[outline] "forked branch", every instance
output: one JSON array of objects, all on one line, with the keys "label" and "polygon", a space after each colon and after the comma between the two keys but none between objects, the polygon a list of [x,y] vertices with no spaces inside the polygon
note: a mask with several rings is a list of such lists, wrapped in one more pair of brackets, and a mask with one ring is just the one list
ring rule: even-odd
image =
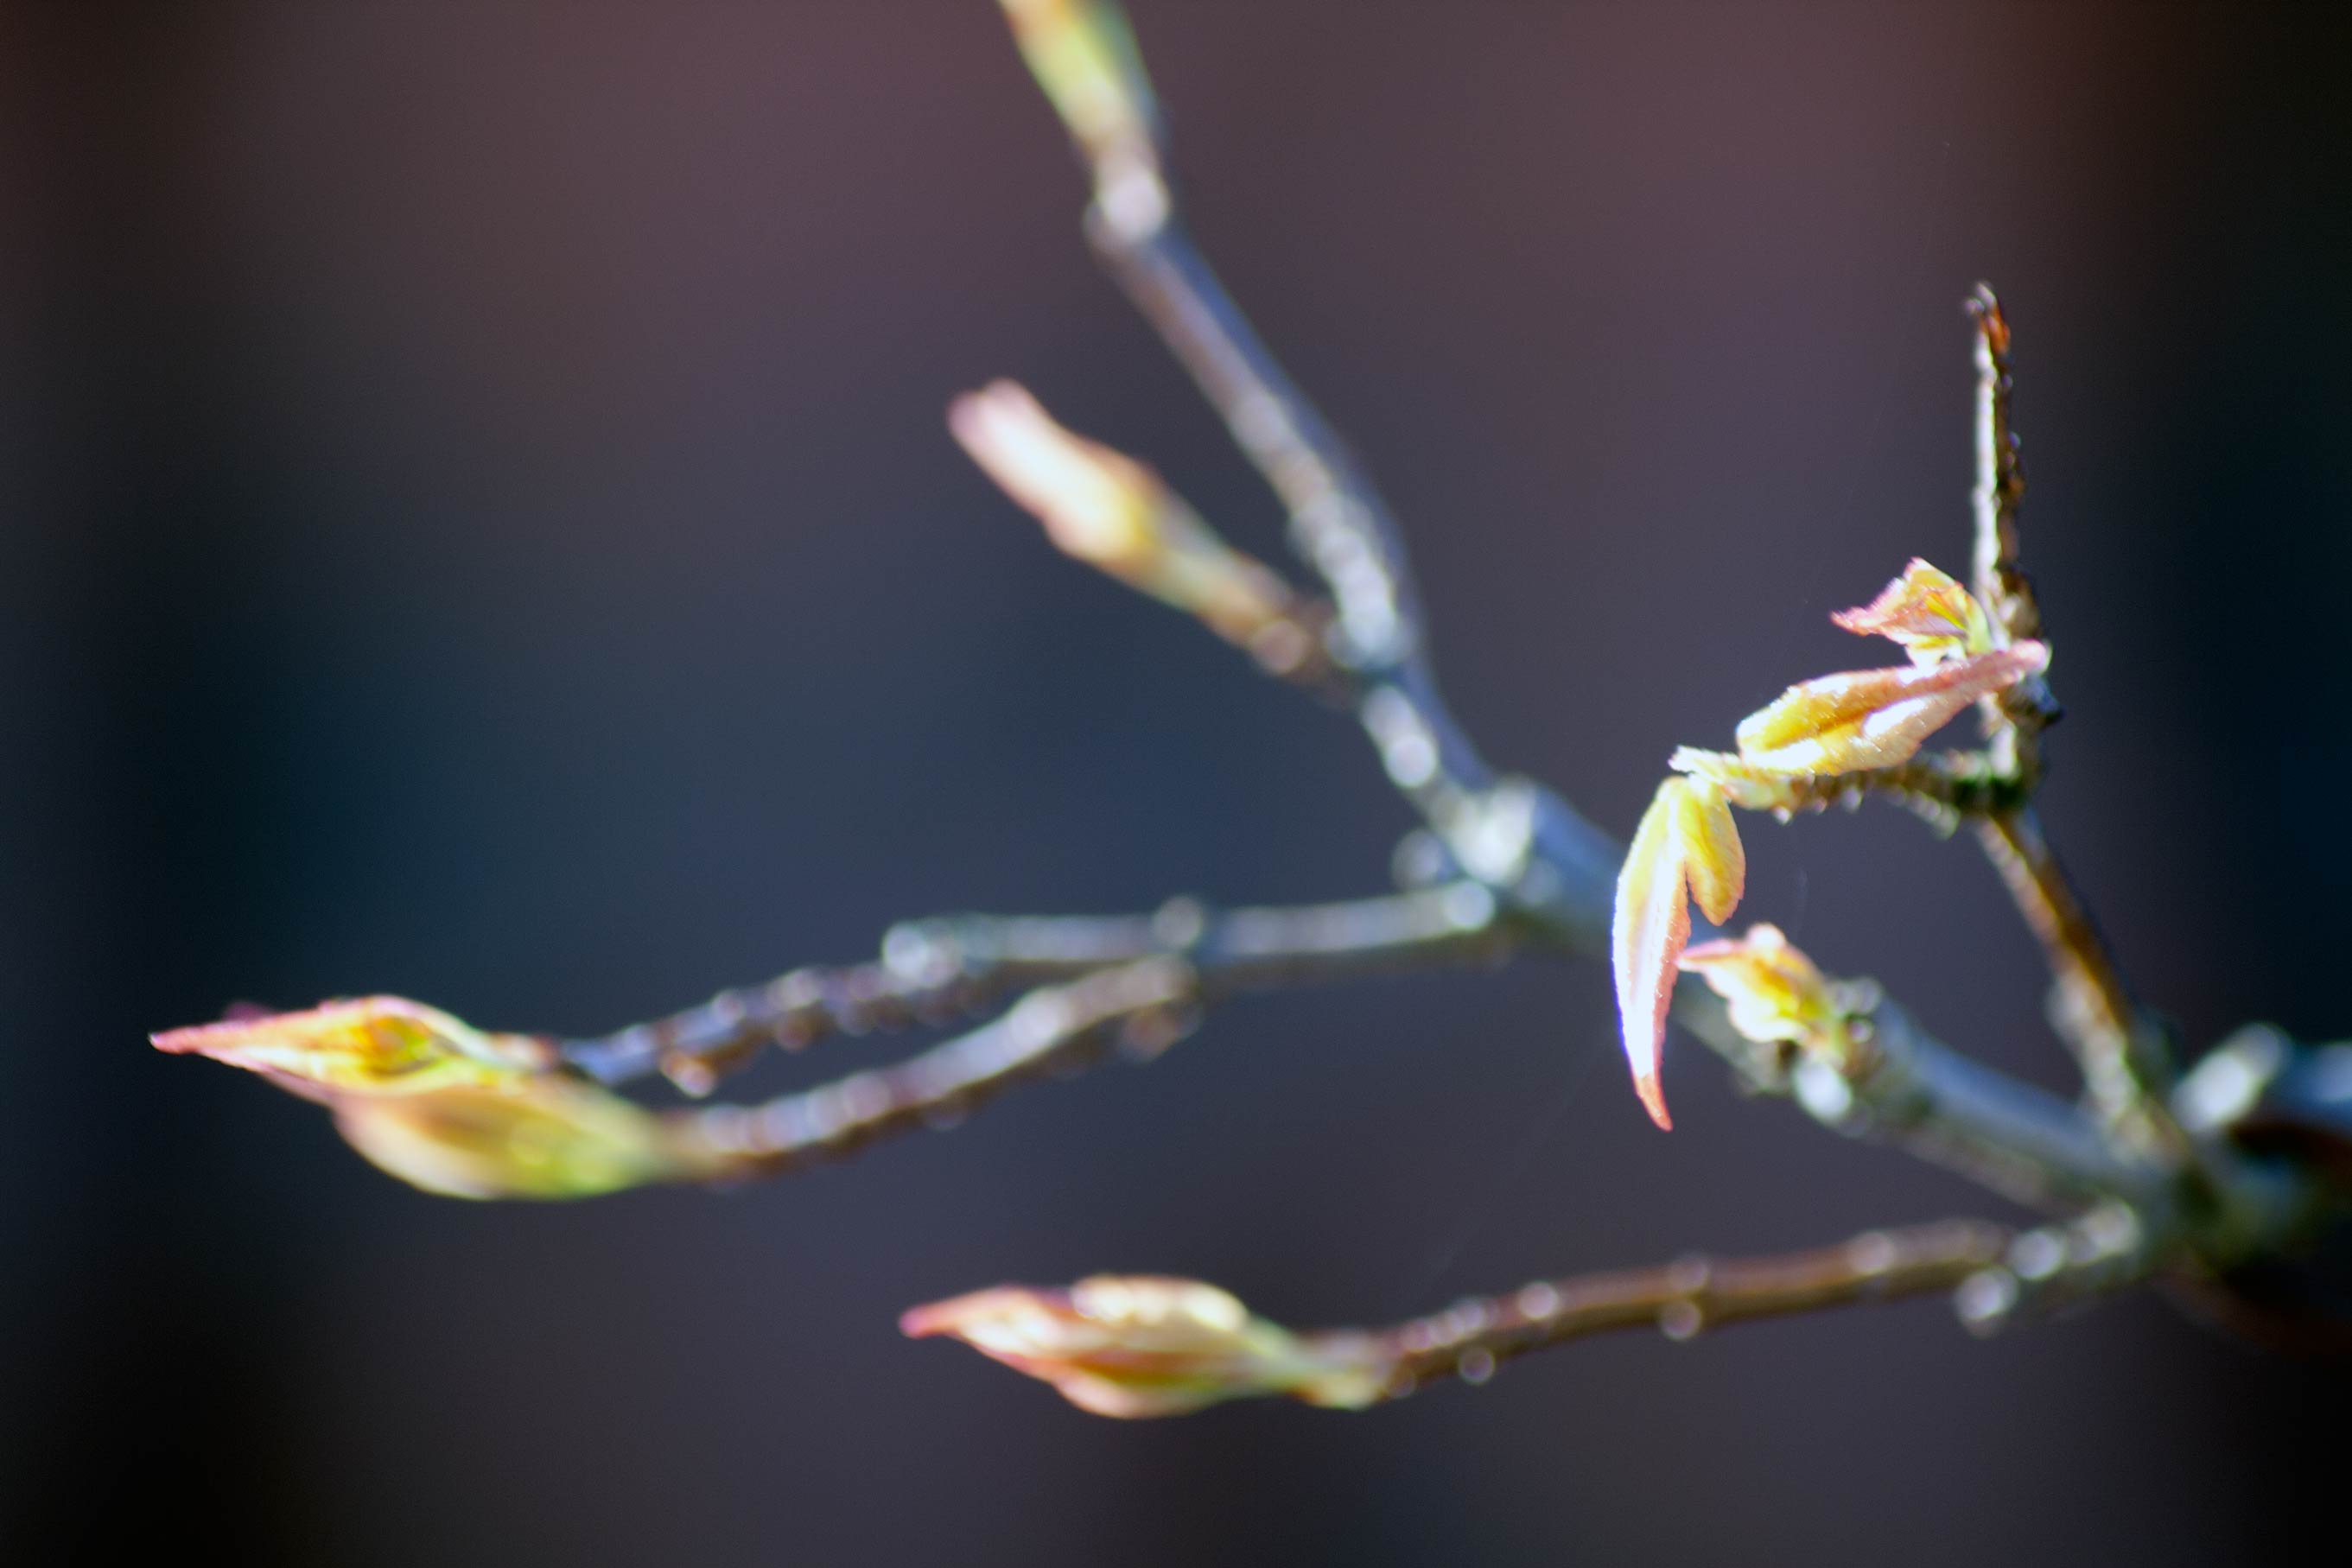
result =
[{"label": "forked branch", "polygon": [[[467,1197],[574,1197],[665,1181],[721,1182],[791,1171],[923,1126],[950,1124],[1013,1086],[1121,1050],[1153,1057],[1223,999],[1255,989],[1492,960],[1523,948],[1613,959],[1637,1084],[1663,1124],[1658,1055],[1669,1010],[1756,1090],[1791,1096],[1822,1125],[1899,1146],[2057,1218],[2019,1237],[1979,1220],[1876,1232],[1812,1253],[1554,1280],[1384,1329],[1290,1333],[1194,1282],[1106,1277],[1062,1291],[987,1291],[909,1314],[910,1333],[952,1333],[1109,1415],[1160,1415],[1253,1393],[1363,1406],[1449,1375],[1479,1382],[1505,1357],[1614,1328],[1653,1325],[1678,1338],[1718,1323],[1948,1291],[1971,1327],[2169,1272],[2209,1279],[2305,1236],[2335,1199],[2302,1154],[2239,1148],[2241,1130],[2352,1148],[2352,1096],[2326,1087],[2321,1056],[2245,1036],[2176,1087],[2165,1037],[2138,1003],[2032,813],[2052,700],[2042,610],[2019,561],[2022,476],[2011,423],[2011,329],[1990,289],[1978,289],[1974,592],[1918,560],[1871,603],[1837,617],[1845,629],[1902,643],[1911,663],[1804,681],[1738,727],[1737,753],[1678,751],[1627,856],[1549,789],[1491,767],[1441,696],[1402,532],[1366,475],[1252,329],[1187,232],[1166,174],[1163,125],[1122,13],[1108,0],[1002,0],[1025,56],[1090,172],[1087,232],[1101,261],[1192,377],[1281,502],[1312,591],[1226,543],[1148,465],[1064,428],[1021,388],[999,382],[954,404],[954,435],[1066,552],[1191,615],[1276,675],[1351,708],[1436,849],[1403,893],[1307,907],[1211,909],[1180,899],[1154,914],[1108,917],[949,916],[895,927],[875,963],[803,970],[597,1040],[486,1033],[419,1004],[382,998],[159,1035],[162,1047],[217,1056],[326,1103],[363,1155],[421,1187]],[[1770,926],[1690,949],[1690,902],[1718,924],[1738,905],[1745,873],[1733,808],[1789,816],[1872,793],[1897,800],[1945,831],[1972,827],[2046,954],[2058,986],[2054,1021],[2082,1067],[2090,1110],[2011,1079],[1936,1041],[1869,981],[1830,981]],[[923,1052],[762,1103],[651,1112],[609,1092],[657,1072],[697,1097],[772,1046],[794,1051],[831,1035],[935,1025],[1001,1007],[999,1015]],[[1921,743],[1974,704],[1986,726],[1982,749],[1923,754]]]}]

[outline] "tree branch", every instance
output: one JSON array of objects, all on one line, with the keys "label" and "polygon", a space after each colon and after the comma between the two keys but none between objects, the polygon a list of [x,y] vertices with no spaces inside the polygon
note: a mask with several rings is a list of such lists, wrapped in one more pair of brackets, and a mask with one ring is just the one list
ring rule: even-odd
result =
[{"label": "tree branch", "polygon": [[[1616,846],[1556,796],[1527,781],[1501,777],[1481,756],[1438,691],[1411,565],[1400,527],[1368,476],[1258,337],[1189,235],[1163,173],[1161,121],[1131,50],[1122,43],[1118,89],[1132,103],[1110,135],[1055,87],[1055,66],[1037,51],[1031,57],[1093,178],[1087,232],[1107,269],[1153,327],[1287,509],[1293,547],[1324,583],[1334,605],[1334,658],[1352,678],[1354,703],[1391,779],[1444,842],[1458,865],[1591,955],[1605,951],[1606,912],[1618,859]],[[1037,38],[1018,3],[1007,5],[1026,48]]]},{"label": "tree branch", "polygon": [[1320,415],[1287,377],[1221,285],[1170,204],[1145,227],[1114,221],[1099,200],[1089,214],[1088,233],[1108,269],[1154,327],[1288,509],[1294,547],[1327,586],[1336,610],[1337,662],[1353,676],[1357,710],[1391,779],[1438,834],[1463,869],[1569,933],[1584,950],[1599,952],[1617,858],[1614,846],[1558,798],[1524,781],[1502,778],[1482,757],[1438,691],[1402,536],[1383,500]]},{"label": "tree branch", "polygon": [[[2061,712],[2044,677],[2036,674],[1984,704],[1992,768],[2016,784],[2014,797],[1977,818],[1977,835],[2048,959],[2053,975],[2053,1023],[2077,1059],[2093,1103],[2114,1134],[2146,1146],[2176,1162],[2186,1162],[2192,1151],[2167,1103],[2175,1076],[2163,1032],[2134,1000],[2116,960],[2045,839],[2029,802],[2042,773],[2042,732]],[[2003,309],[1989,285],[1979,283],[1967,307],[1976,328],[1977,405],[1973,584],[2004,643],[2042,636],[2044,622],[2032,580],[2019,566],[2021,544],[2018,517],[2026,486],[2011,418],[2011,332]]]},{"label": "tree branch", "polygon": [[2166,1103],[2175,1077],[2165,1036],[2137,1004],[2103,936],[2045,839],[2032,808],[2023,806],[1978,819],[1976,834],[2048,958],[2054,978],[2051,1009],[2053,1024],[2077,1058],[2092,1103],[2117,1134],[2149,1146],[2173,1160],[2187,1159],[2190,1145]]},{"label": "tree branch", "polygon": [[1018,916],[960,915],[904,923],[886,934],[879,960],[845,967],[797,968],[762,985],[724,990],[701,1005],[604,1037],[555,1042],[562,1061],[606,1085],[623,1084],[660,1071],[691,1093],[706,1092],[719,1075],[747,1064],[766,1045],[795,1051],[831,1036],[900,1029],[968,1015],[1024,988],[1062,980],[1170,949],[1160,932],[1163,916]]},{"label": "tree branch", "polygon": [[1594,1334],[1632,1328],[1654,1328],[1677,1341],[1736,1322],[1948,1291],[2003,1260],[2011,1237],[2004,1228],[1980,1220],[1958,1220],[1865,1233],[1835,1246],[1774,1257],[1718,1260],[1694,1256],[1663,1267],[1582,1275],[1529,1284],[1506,1295],[1468,1298],[1444,1312],[1377,1330],[1334,1330],[1301,1336],[1312,1354],[1340,1361],[1360,1358],[1381,1374],[1381,1399],[1396,1399],[1444,1378],[1483,1384],[1506,1359]]},{"label": "tree branch", "polygon": [[[2011,336],[2006,316],[1990,286],[1979,282],[1966,305],[1976,329],[1975,361],[1978,373],[1975,442],[1973,586],[2004,643],[2043,636],[2043,622],[2032,581],[2018,565],[2021,549],[2018,517],[2025,489],[2019,444],[2011,424]],[[2044,678],[2036,674],[1985,705],[1996,747],[2007,771],[2039,774],[2039,734],[2060,712]]]},{"label": "tree branch", "polygon": [[[1191,1030],[1203,1009],[1241,992],[1496,959],[1516,945],[1519,935],[1484,885],[1465,880],[1433,888],[1337,904],[1211,912],[1182,901],[1147,919],[1032,921],[966,916],[926,925],[942,944],[931,956],[945,974],[966,973],[974,988],[1002,983],[1004,968],[970,967],[972,954],[1019,954],[1029,967],[1083,964],[1076,978],[1030,990],[999,1018],[909,1059],[751,1106],[726,1105],[671,1113],[674,1131],[736,1176],[771,1176],[844,1156],[873,1143],[925,1126],[950,1124],[1014,1084],[1088,1062],[1117,1043],[1149,1059]],[[954,979],[943,978],[933,995],[957,995]]]},{"label": "tree branch", "polygon": [[1685,977],[1675,993],[1675,1017],[1758,1092],[1792,1095],[1813,1120],[1845,1135],[1892,1145],[2032,1207],[2061,1211],[2114,1196],[2157,1211],[2168,1207],[2167,1174],[2113,1147],[2080,1110],[2050,1093],[1990,1069],[1933,1039],[1897,1006],[1873,992],[1856,1021],[1857,1062],[1843,1071],[1748,1041],[1732,1028],[1719,999],[1700,988],[1696,977]]},{"label": "tree branch", "polygon": [[[1047,84],[1094,183],[1087,233],[1108,270],[1154,328],[1289,511],[1294,547],[1328,585],[1336,609],[1337,662],[1358,681],[1358,710],[1391,775],[1464,872],[1485,883],[1578,953],[1603,954],[1620,849],[1554,793],[1530,782],[1499,777],[1480,755],[1437,691],[1402,530],[1367,476],[1257,336],[1191,238],[1166,179],[1164,126],[1129,45],[1118,89],[1133,101],[1118,137],[1097,133]],[[2002,1189],[2080,1194],[2087,1173],[2120,1176],[2126,1162],[2091,1157],[2099,1131],[2046,1096],[1974,1066],[1907,1027],[1925,1092],[1909,1102],[1922,1143],[1984,1154],[2014,1141],[1997,1161]],[[2010,423],[2009,327],[1989,288],[1970,304],[1979,329],[1977,566],[1979,589],[2009,641],[2038,632],[2040,612],[2017,559],[2016,508],[2024,486]],[[1917,767],[1880,781],[1830,782],[1841,795],[1878,782],[1949,829],[1956,795],[1973,789],[1975,809],[2016,803],[2032,786],[2014,741],[2037,735],[2055,708],[2038,677],[2009,703],[2021,717],[2000,725],[1983,779]],[[1741,1061],[1748,1048],[1728,1030],[1718,1000],[1694,982],[1678,987],[1676,1014],[1719,1051]],[[1950,1130],[1937,1125],[1947,1113],[1963,1118]],[[1013,4],[1025,48],[1034,42]]]}]

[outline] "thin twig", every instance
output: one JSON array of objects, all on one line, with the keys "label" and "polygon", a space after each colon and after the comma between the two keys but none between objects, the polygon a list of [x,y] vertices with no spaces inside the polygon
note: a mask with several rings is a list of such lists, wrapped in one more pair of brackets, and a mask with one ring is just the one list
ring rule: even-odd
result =
[{"label": "thin twig", "polygon": [[2091,1100],[2107,1124],[2174,1156],[2184,1156],[2189,1145],[2166,1103],[2175,1077],[2164,1038],[2138,1008],[2105,942],[2043,835],[2032,807],[2021,807],[1977,820],[1976,832],[2021,913],[2048,956],[2054,977],[2053,1023],[2075,1053]]},{"label": "thin twig", "polygon": [[[1975,357],[1978,377],[1975,427],[1976,478],[1971,498],[1975,520],[1972,572],[1977,597],[1985,604],[2003,644],[2042,636],[2043,622],[2032,581],[2019,565],[2021,544],[2018,517],[2025,488],[2018,439],[2011,424],[2011,329],[2000,303],[1988,285],[1978,284],[1967,306],[1976,328]],[[2057,716],[2058,707],[2042,675],[2033,675],[1985,702],[1992,744],[2007,770],[2032,777],[2039,772],[2038,739],[2042,730]]]},{"label": "thin twig", "polygon": [[1581,1275],[1529,1284],[1506,1295],[1471,1298],[1438,1313],[1374,1331],[1329,1330],[1306,1336],[1313,1354],[1362,1361],[1385,1371],[1382,1398],[1402,1397],[1433,1382],[1452,1378],[1483,1384],[1503,1360],[1581,1337],[1624,1329],[1654,1328],[1678,1342],[1734,1322],[1949,1291],[2003,1260],[2011,1238],[2005,1228],[1980,1220],[1958,1220],[1866,1233],[1832,1247],[1774,1257],[1717,1260],[1695,1256],[1664,1267]]},{"label": "thin twig", "polygon": [[1197,977],[1181,959],[1150,957],[1028,993],[1001,1018],[906,1061],[751,1106],[725,1105],[670,1114],[681,1142],[712,1155],[718,1166],[735,1177],[774,1176],[846,1156],[873,1143],[928,1126],[952,1126],[975,1107],[1020,1082],[1082,1063],[1110,1043],[1119,1030],[1159,1017],[1160,1044],[1181,1033],[1196,993]]},{"label": "thin twig", "polygon": [[691,1090],[744,1064],[766,1044],[796,1051],[826,1037],[908,1028],[970,1014],[1017,991],[1156,956],[1190,956],[1205,961],[1226,989],[1344,976],[1411,964],[1463,936],[1465,920],[1484,929],[1496,920],[1491,900],[1480,884],[1460,881],[1404,894],[1323,904],[1213,910],[1189,897],[1171,900],[1154,914],[1099,916],[1014,916],[967,914],[903,922],[886,934],[879,960],[854,966],[798,968],[765,984],[724,991],[700,1006],[600,1038],[554,1042],[565,1065],[611,1086],[664,1071]]},{"label": "thin twig", "polygon": [[[2164,1103],[2172,1082],[2163,1039],[2132,998],[2116,959],[2042,834],[2029,802],[2042,775],[2041,734],[2058,711],[2045,681],[2038,675],[1986,702],[1990,772],[2013,785],[1975,813],[1978,836],[2047,957],[2055,981],[2053,1021],[2078,1060],[2093,1102],[2110,1126],[2179,1157],[2188,1145]],[[1974,324],[1977,374],[1974,585],[2004,643],[2042,635],[2044,621],[2031,580],[2021,570],[2019,515],[2025,486],[2011,416],[2011,333],[2005,314],[1990,287],[1979,283],[1968,305]]]},{"label": "thin twig", "polygon": [[1978,596],[2011,641],[2039,637],[2042,626],[2031,581],[2018,566],[2021,546],[2017,519],[2025,487],[2018,442],[2011,424],[2012,374],[2011,329],[2000,302],[1988,284],[1977,284],[1967,308],[1976,328],[1975,361],[1979,377],[1976,429],[1976,483],[1972,497],[1976,523],[1973,573]]},{"label": "thin twig", "polygon": [[[682,1136],[718,1155],[735,1176],[769,1176],[840,1157],[877,1141],[926,1126],[949,1125],[1016,1083],[1086,1063],[1117,1042],[1150,1058],[1191,1030],[1202,1009],[1239,992],[1494,960],[1507,952],[1518,938],[1487,889],[1474,882],[1342,904],[1213,912],[1180,904],[1150,921],[1103,921],[1097,952],[1109,952],[1136,938],[1149,939],[1148,956],[1128,953],[1064,983],[1031,990],[991,1022],[898,1063],[855,1074],[753,1106],[725,1105],[673,1113]],[[940,924],[985,936],[992,928],[984,916]],[[1060,937],[1082,935],[1077,922],[1055,923]]]},{"label": "thin twig", "polygon": [[724,990],[701,1005],[604,1037],[557,1042],[558,1054],[572,1068],[613,1086],[663,1071],[690,1092],[704,1092],[718,1076],[747,1063],[765,1045],[794,1051],[831,1036],[900,1029],[966,1016],[1027,987],[1065,979],[1168,949],[1152,916],[1012,916],[961,915],[905,923],[885,936],[882,958],[856,966],[797,968],[762,985]]},{"label": "thin twig", "polygon": [[1192,241],[1165,188],[1157,203],[1124,201],[1118,172],[1097,165],[1087,233],[1108,270],[1156,329],[1287,508],[1293,546],[1325,583],[1335,609],[1339,662],[1354,676],[1356,706],[1392,781],[1434,830],[1463,870],[1568,936],[1581,952],[1601,952],[1618,853],[1608,839],[1549,791],[1498,774],[1481,756],[1438,690],[1402,531],[1368,476],[1255,333]]},{"label": "thin twig", "polygon": [[1973,1333],[1985,1336],[2001,1331],[2021,1315],[2047,1312],[2128,1288],[2151,1276],[2161,1260],[2156,1238],[2133,1208],[2112,1202],[2098,1204],[2076,1218],[2028,1230],[2013,1239],[2001,1261],[1965,1281],[1954,1297],[1962,1322]]}]

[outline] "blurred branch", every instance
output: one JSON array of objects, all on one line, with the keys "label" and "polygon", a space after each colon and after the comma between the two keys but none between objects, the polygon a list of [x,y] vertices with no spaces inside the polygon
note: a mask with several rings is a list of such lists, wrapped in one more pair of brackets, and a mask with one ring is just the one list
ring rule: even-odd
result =
[{"label": "blurred branch", "polygon": [[1624,1329],[1654,1329],[1679,1342],[1729,1323],[1951,1291],[2003,1260],[2011,1238],[2007,1228],[1978,1219],[1866,1232],[1839,1245],[1780,1256],[1717,1260],[1696,1255],[1663,1267],[1581,1275],[1530,1284],[1505,1295],[1469,1298],[1439,1313],[1373,1331],[1336,1330],[1302,1336],[1321,1354],[1361,1359],[1381,1371],[1381,1399],[1398,1398],[1444,1378],[1484,1383],[1501,1361],[1578,1339]]},{"label": "blurred branch", "polygon": [[1075,978],[1029,990],[998,1019],[901,1062],[857,1073],[753,1106],[725,1105],[672,1113],[673,1129],[733,1176],[770,1176],[844,1156],[872,1143],[929,1125],[949,1125],[1016,1083],[1087,1063],[1116,1044],[1148,1061],[1192,1030],[1203,1009],[1240,992],[1495,960],[1515,946],[1516,933],[1487,890],[1474,882],[1329,905],[1211,911],[1181,900],[1150,918],[1034,920],[966,916],[898,928],[893,940],[936,975],[941,996],[960,982],[980,988],[1065,965],[1084,967]]},{"label": "blurred branch", "polygon": [[1106,267],[1153,326],[1288,510],[1292,545],[1328,590],[1334,608],[1333,654],[1391,778],[1447,845],[1459,867],[1591,953],[1604,951],[1607,904],[1618,858],[1615,846],[1555,796],[1526,781],[1501,778],[1480,755],[1437,690],[1412,573],[1399,526],[1371,482],[1250,326],[1187,233],[1165,177],[1162,120],[1118,6],[1049,0],[1003,0],[1024,55],[1063,120],[1093,180],[1087,231]]},{"label": "blurred branch", "polygon": [[797,968],[764,984],[724,990],[699,1006],[604,1037],[560,1041],[554,1049],[569,1066],[608,1085],[623,1084],[660,1071],[690,1093],[707,1092],[719,1076],[746,1064],[768,1045],[794,1051],[832,1036],[904,1029],[971,1014],[1020,989],[1076,977],[1166,950],[1152,915],[1029,917],[962,915],[905,923],[886,934],[880,959],[853,966]]},{"label": "blurred branch", "polygon": [[1462,881],[1410,892],[1329,904],[1212,909],[1192,899],[1173,899],[1153,914],[1102,916],[1014,916],[967,914],[902,922],[885,934],[879,960],[848,967],[796,968],[763,985],[726,990],[698,1007],[599,1038],[552,1042],[562,1063],[610,1086],[660,1072],[698,1083],[740,1066],[767,1044],[796,1051],[827,1036],[908,1028],[978,1010],[1013,992],[1154,957],[1184,957],[1216,994],[1412,968],[1503,953],[1514,939],[1481,885]]},{"label": "blurred branch", "polygon": [[1328,587],[1336,609],[1335,661],[1352,677],[1356,709],[1393,783],[1416,808],[1465,871],[1568,935],[1585,951],[1600,952],[1617,856],[1615,847],[1556,796],[1524,780],[1504,778],[1485,760],[1445,702],[1435,680],[1408,558],[1393,517],[1368,478],[1254,332],[1191,239],[1172,204],[1148,228],[1117,222],[1098,203],[1089,215],[1088,232],[1108,268],[1154,326],[1289,510],[1293,545]]}]

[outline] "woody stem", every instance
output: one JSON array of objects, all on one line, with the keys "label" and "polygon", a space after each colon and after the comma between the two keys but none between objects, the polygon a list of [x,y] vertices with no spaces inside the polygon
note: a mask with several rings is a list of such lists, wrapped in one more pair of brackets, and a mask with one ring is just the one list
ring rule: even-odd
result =
[{"label": "woody stem", "polygon": [[2052,1008],[2054,1023],[2077,1059],[2092,1103],[2110,1127],[2171,1157],[2186,1155],[2189,1143],[2167,1104],[2174,1076],[2164,1038],[2137,1006],[2103,936],[2046,839],[2032,808],[2023,805],[1977,818],[1973,825],[1979,840],[2048,958],[2054,982]]},{"label": "woody stem", "polygon": [[1864,1233],[1830,1248],[1769,1257],[1718,1260],[1695,1256],[1664,1266],[1580,1275],[1529,1284],[1505,1295],[1469,1298],[1439,1313],[1371,1331],[1328,1330],[1307,1337],[1312,1351],[1339,1360],[1360,1359],[1385,1372],[1380,1399],[1402,1397],[1431,1383],[1450,1378],[1481,1383],[1504,1360],[1576,1339],[1623,1329],[1654,1328],[1678,1341],[1733,1322],[1951,1291],[1970,1277],[2000,1262],[2011,1239],[2007,1228],[1982,1220],[1954,1221]]}]

